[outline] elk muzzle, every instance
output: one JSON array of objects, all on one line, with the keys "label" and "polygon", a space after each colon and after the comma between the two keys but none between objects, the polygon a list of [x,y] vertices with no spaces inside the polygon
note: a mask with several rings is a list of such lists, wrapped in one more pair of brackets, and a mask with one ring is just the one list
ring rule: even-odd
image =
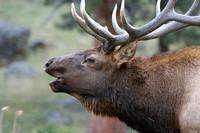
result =
[{"label": "elk muzzle", "polygon": [[[53,92],[62,92],[62,88],[63,86],[61,82],[61,79],[60,78],[56,77],[57,78],[59,79],[54,80],[56,81],[51,81],[49,84],[49,85],[51,88]],[[49,60],[44,66],[43,70],[50,75],[55,77],[55,75],[51,72],[51,68],[50,70],[52,63],[58,58],[53,58]]]},{"label": "elk muzzle", "polygon": [[49,67],[56,58],[53,58],[49,60],[44,66],[43,70],[48,73],[48,69]]}]

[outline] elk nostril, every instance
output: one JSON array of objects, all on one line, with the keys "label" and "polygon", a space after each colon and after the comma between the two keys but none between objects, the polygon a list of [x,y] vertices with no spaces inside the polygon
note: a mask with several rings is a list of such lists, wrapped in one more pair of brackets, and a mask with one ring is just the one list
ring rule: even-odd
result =
[{"label": "elk nostril", "polygon": [[45,72],[46,71],[50,65],[56,58],[53,58],[47,62],[44,67]]}]

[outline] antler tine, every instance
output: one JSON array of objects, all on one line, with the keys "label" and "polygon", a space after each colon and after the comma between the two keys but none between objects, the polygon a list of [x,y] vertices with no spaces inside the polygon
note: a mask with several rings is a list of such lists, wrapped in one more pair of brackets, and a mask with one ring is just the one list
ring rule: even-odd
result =
[{"label": "antler tine", "polygon": [[123,30],[119,27],[119,26],[117,22],[116,16],[117,12],[117,4],[116,4],[112,13],[112,23],[113,27],[117,34],[123,34],[127,32]]},{"label": "antler tine", "polygon": [[[192,25],[193,24],[188,24],[177,22],[173,21],[175,22],[171,22],[162,26],[151,33],[139,39],[140,40],[147,40],[157,38],[161,36],[165,35],[171,32],[176,31],[181,29]],[[200,5],[200,0],[195,0],[192,5],[191,7],[185,15],[198,15],[198,13],[200,9],[200,8],[198,8]]]},{"label": "antler tine", "polygon": [[[171,17],[170,17],[173,11],[174,11],[174,7],[176,0],[169,0],[166,6],[163,10],[164,11],[160,12],[158,16],[157,16],[151,21],[145,25],[137,28],[132,27],[127,21],[125,17],[124,4],[124,0],[122,0],[121,10],[121,14],[122,24],[126,32],[127,31],[131,37],[131,41],[133,39],[137,39],[153,31],[162,25],[162,24],[168,22],[166,21],[170,21]],[[159,0],[157,3],[159,4]]]},{"label": "antler tine", "polygon": [[157,0],[156,7],[156,16],[158,16],[161,12],[161,6],[160,8],[161,4],[161,0]]},{"label": "antler tine", "polygon": [[176,2],[176,0],[169,0],[167,4],[160,14],[157,16],[151,21],[145,25],[138,28],[136,30],[140,31],[139,32],[137,36],[139,38],[146,35],[147,34],[153,31],[158,28],[165,23],[171,20],[171,16],[174,11],[174,7]]},{"label": "antler tine", "polygon": [[115,36],[107,30],[108,29],[102,26],[96,22],[86,13],[85,8],[85,0],[82,0],[80,6],[81,12],[84,19],[87,24],[94,32],[102,37],[107,39],[108,40],[112,40]]},{"label": "antler tine", "polygon": [[[110,53],[114,50],[116,46],[126,44],[128,42],[129,38],[128,34],[124,31],[124,33],[116,36],[110,33],[107,28],[102,26],[96,22],[86,13],[85,8],[85,0],[82,0],[80,6],[81,11],[83,18],[83,19],[77,14],[73,3],[71,8],[72,14],[75,20],[80,26],[82,28],[88,33],[90,34],[99,40],[103,43],[103,48],[105,52]],[[117,22],[116,24],[118,25]],[[122,32],[122,29],[121,30]]]},{"label": "antler tine", "polygon": [[[173,9],[173,12],[169,12],[172,13],[168,15],[168,20],[173,21],[178,21],[179,22],[188,24],[193,25],[200,25],[200,16],[188,16],[176,13]],[[171,0],[175,2],[177,0]],[[193,8],[192,6],[192,9],[195,9],[195,7]]]},{"label": "antler tine", "polygon": [[120,14],[122,25],[126,32],[128,32],[129,35],[133,37],[137,36],[135,35],[136,33],[134,27],[131,26],[128,22],[125,16],[125,0],[122,0],[120,12]]},{"label": "antler tine", "polygon": [[141,40],[148,40],[157,38],[165,35],[174,31],[177,31],[178,30],[186,27],[190,25],[178,22],[171,22],[167,24],[165,24],[163,25],[154,31],[138,39]]},{"label": "antler tine", "polygon": [[172,20],[187,24],[194,25],[200,25],[200,16],[189,16],[178,14],[175,15],[175,13]]},{"label": "antler tine", "polygon": [[105,42],[105,39],[98,35],[89,28],[86,23],[77,13],[75,9],[74,3],[71,4],[71,9],[72,15],[75,21],[79,24],[81,28],[85,31],[99,40],[99,41],[104,42]]},{"label": "antler tine", "polygon": [[200,6],[200,0],[195,0],[192,5],[191,7],[185,15],[194,16],[194,15],[198,15],[199,9],[198,7]]}]

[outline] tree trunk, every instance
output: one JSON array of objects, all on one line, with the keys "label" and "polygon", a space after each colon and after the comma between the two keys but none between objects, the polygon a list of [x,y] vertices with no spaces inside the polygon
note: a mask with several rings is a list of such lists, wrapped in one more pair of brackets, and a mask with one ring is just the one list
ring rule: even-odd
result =
[{"label": "tree trunk", "polygon": [[164,42],[164,37],[165,36],[159,38],[159,52],[165,52],[169,51],[168,47]]},{"label": "tree trunk", "polygon": [[[124,123],[120,122],[118,118],[113,118],[97,116],[91,113],[90,117],[89,126],[89,131],[88,129],[87,133],[125,133],[126,129],[126,125]],[[115,34],[115,32],[112,26],[112,20],[111,22],[112,16],[111,4],[112,5],[114,5],[115,1],[116,0],[103,0],[103,1],[102,5],[98,6],[100,7],[95,10],[95,16],[102,20],[97,22],[100,22],[102,25],[102,23],[108,27],[109,31]],[[101,44],[98,40],[95,39],[94,42],[94,46],[97,46]],[[117,15],[118,17],[117,19],[119,20],[119,15]],[[119,14],[119,11],[116,13]]]}]

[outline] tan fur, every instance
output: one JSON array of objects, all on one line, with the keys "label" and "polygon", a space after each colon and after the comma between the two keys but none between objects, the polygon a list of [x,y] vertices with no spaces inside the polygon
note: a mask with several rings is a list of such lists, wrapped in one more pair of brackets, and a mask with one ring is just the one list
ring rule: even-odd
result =
[{"label": "tan fur", "polygon": [[[180,112],[179,116],[179,124],[181,131],[181,133],[200,133],[200,56],[199,47],[193,47],[189,48],[186,48],[178,51],[171,54],[165,58],[159,59],[159,57],[155,57],[156,61],[158,59],[160,60],[159,64],[168,65],[173,65],[181,62],[180,66],[177,69],[177,71],[181,71],[183,72],[181,73],[182,77],[180,78],[185,78],[184,85],[185,90],[184,99],[184,103],[181,108],[179,112]],[[182,71],[182,70],[180,69],[187,69]],[[178,79],[174,79],[177,80],[178,83]]]},{"label": "tan fur", "polygon": [[179,122],[180,128],[182,133],[199,133],[200,131],[200,70],[198,69],[193,69],[195,70],[191,70],[189,75],[188,76],[188,80],[185,84],[186,88],[188,88],[186,91],[185,99],[185,103],[181,108],[180,114],[179,117]]}]

